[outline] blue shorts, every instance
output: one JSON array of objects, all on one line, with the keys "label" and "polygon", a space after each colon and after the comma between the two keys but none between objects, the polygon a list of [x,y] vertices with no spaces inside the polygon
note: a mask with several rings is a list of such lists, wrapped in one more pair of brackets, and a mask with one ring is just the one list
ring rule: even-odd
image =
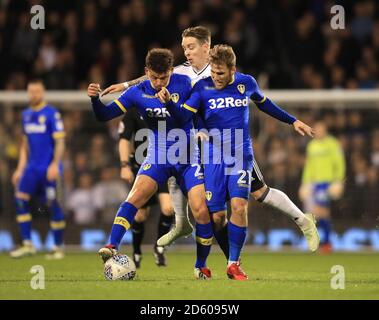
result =
[{"label": "blue shorts", "polygon": [[141,166],[138,172],[138,175],[146,175],[153,179],[159,185],[157,186],[167,184],[168,179],[172,176],[174,176],[183,193],[186,195],[193,187],[204,183],[204,176],[201,164],[178,164],[174,165],[170,164],[152,164],[147,161],[145,161]]},{"label": "blue shorts", "polygon": [[225,174],[228,167],[225,163],[217,164],[204,164],[204,169],[205,185],[207,205],[211,213],[214,212],[226,210],[228,200],[235,197],[240,198],[248,199],[250,191],[251,179],[253,164],[253,160],[245,161],[244,162],[241,169],[234,174]]},{"label": "blue shorts", "polygon": [[330,183],[318,183],[313,185],[312,195],[313,199],[313,203],[316,205],[324,207],[329,207],[330,205],[330,197],[328,191],[328,189],[330,185]]},{"label": "blue shorts", "polygon": [[46,176],[47,174],[47,168],[41,167],[43,168],[33,167],[27,166],[24,171],[21,177],[18,187],[17,191],[28,194],[33,198],[38,198],[41,202],[45,203],[49,200],[55,200],[57,197],[57,185],[56,181],[49,181]]}]

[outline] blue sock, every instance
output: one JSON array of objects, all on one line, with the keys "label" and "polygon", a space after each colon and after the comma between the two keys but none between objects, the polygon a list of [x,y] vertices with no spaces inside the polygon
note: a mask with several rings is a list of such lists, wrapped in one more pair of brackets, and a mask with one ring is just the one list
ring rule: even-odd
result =
[{"label": "blue sock", "polygon": [[58,202],[59,201],[54,200],[52,204],[49,209],[50,209],[52,216],[52,218],[50,222],[50,226],[52,231],[54,240],[54,244],[57,246],[61,246],[63,243],[63,237],[65,226],[66,226],[63,212]]},{"label": "blue sock", "polygon": [[21,235],[23,241],[31,241],[31,225],[32,217],[30,213],[29,202],[29,201],[18,198],[15,199],[16,205],[16,215],[17,213],[16,219],[18,223]]},{"label": "blue sock", "polygon": [[321,239],[321,244],[326,244],[330,242],[331,224],[330,220],[328,219],[322,218],[317,221],[317,227],[322,231],[323,235],[324,235],[322,241]]},{"label": "blue sock", "polygon": [[229,261],[238,261],[243,246],[246,239],[247,229],[247,227],[240,227],[234,224],[229,221],[228,224],[229,249]]},{"label": "blue sock", "polygon": [[129,229],[133,222],[136,214],[138,210],[135,206],[125,201],[119,208],[114,223],[112,227],[110,239],[110,244],[115,246],[117,250],[120,243],[127,229]]},{"label": "blue sock", "polygon": [[219,230],[216,230],[215,225],[212,220],[212,224],[214,235],[218,243],[226,258],[227,260],[229,257],[229,248],[228,229],[228,223]]},{"label": "blue sock", "polygon": [[212,225],[210,222],[206,224],[202,224],[196,223],[196,233],[197,253],[197,257],[195,267],[197,268],[201,268],[206,267],[206,260],[210,252],[213,236]]}]

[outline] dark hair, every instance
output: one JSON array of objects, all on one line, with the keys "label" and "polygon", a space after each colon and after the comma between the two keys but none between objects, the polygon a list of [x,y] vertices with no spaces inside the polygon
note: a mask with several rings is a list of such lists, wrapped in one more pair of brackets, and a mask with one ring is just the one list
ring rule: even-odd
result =
[{"label": "dark hair", "polygon": [[174,58],[173,54],[170,50],[161,48],[155,48],[150,50],[149,51],[145,60],[145,64],[148,69],[150,69],[155,72],[160,73],[164,73],[168,71],[169,71],[169,69],[173,67]]},{"label": "dark hair", "polygon": [[197,27],[192,27],[185,29],[182,33],[182,38],[187,37],[193,37],[197,39],[201,44],[208,43],[210,44],[211,40],[211,31],[207,28],[203,26],[195,26]]},{"label": "dark hair", "polygon": [[210,51],[210,63],[212,63],[220,65],[225,64],[230,68],[234,66],[236,66],[236,57],[234,52],[231,46],[223,44],[219,45],[215,45]]}]

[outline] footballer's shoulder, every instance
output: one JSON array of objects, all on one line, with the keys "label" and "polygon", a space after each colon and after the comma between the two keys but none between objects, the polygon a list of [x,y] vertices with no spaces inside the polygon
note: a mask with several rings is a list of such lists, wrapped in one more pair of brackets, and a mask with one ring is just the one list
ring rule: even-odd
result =
[{"label": "footballer's shoulder", "polygon": [[32,108],[30,107],[25,108],[21,113],[21,116],[24,117],[25,117],[31,114],[32,112]]},{"label": "footballer's shoulder", "polygon": [[147,88],[151,87],[150,82],[151,81],[147,79],[143,81],[136,85],[132,86],[127,89],[123,91],[121,95],[125,95],[127,92],[128,96],[139,93],[144,92],[145,92]]},{"label": "footballer's shoulder", "polygon": [[210,87],[214,88],[214,84],[212,79],[210,75],[209,77],[204,78],[199,80],[195,85],[194,87],[204,88],[206,87]]},{"label": "footballer's shoulder", "polygon": [[236,80],[244,81],[249,82],[256,82],[256,80],[252,75],[238,72],[236,72]]},{"label": "footballer's shoulder", "polygon": [[236,83],[245,85],[247,90],[256,90],[258,86],[258,84],[255,78],[251,75],[237,72],[235,77]]},{"label": "footballer's shoulder", "polygon": [[179,87],[183,89],[185,88],[188,90],[190,90],[192,88],[191,83],[191,79],[187,75],[174,73],[171,76],[169,86],[172,87]]},{"label": "footballer's shoulder", "polygon": [[187,61],[183,63],[174,67],[174,71],[175,73],[177,72],[181,73],[180,72],[186,71],[191,68],[191,64]]},{"label": "footballer's shoulder", "polygon": [[56,107],[52,105],[48,104],[46,104],[45,108],[43,110],[44,112],[49,113],[54,113],[58,111]]},{"label": "footballer's shoulder", "polygon": [[339,140],[335,137],[331,135],[328,135],[325,140],[332,145],[340,146],[338,145],[340,145]]},{"label": "footballer's shoulder", "polygon": [[172,80],[177,81],[181,81],[186,82],[190,81],[190,77],[186,75],[177,73],[173,73],[171,76]]}]

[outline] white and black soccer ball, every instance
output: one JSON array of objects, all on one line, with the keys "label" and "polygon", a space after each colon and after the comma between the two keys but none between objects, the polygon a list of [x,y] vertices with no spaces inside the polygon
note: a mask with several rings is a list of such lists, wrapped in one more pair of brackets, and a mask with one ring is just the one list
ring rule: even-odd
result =
[{"label": "white and black soccer ball", "polygon": [[135,278],[136,272],[136,267],[134,261],[126,255],[118,254],[107,260],[104,266],[104,275],[107,280],[131,280]]}]

